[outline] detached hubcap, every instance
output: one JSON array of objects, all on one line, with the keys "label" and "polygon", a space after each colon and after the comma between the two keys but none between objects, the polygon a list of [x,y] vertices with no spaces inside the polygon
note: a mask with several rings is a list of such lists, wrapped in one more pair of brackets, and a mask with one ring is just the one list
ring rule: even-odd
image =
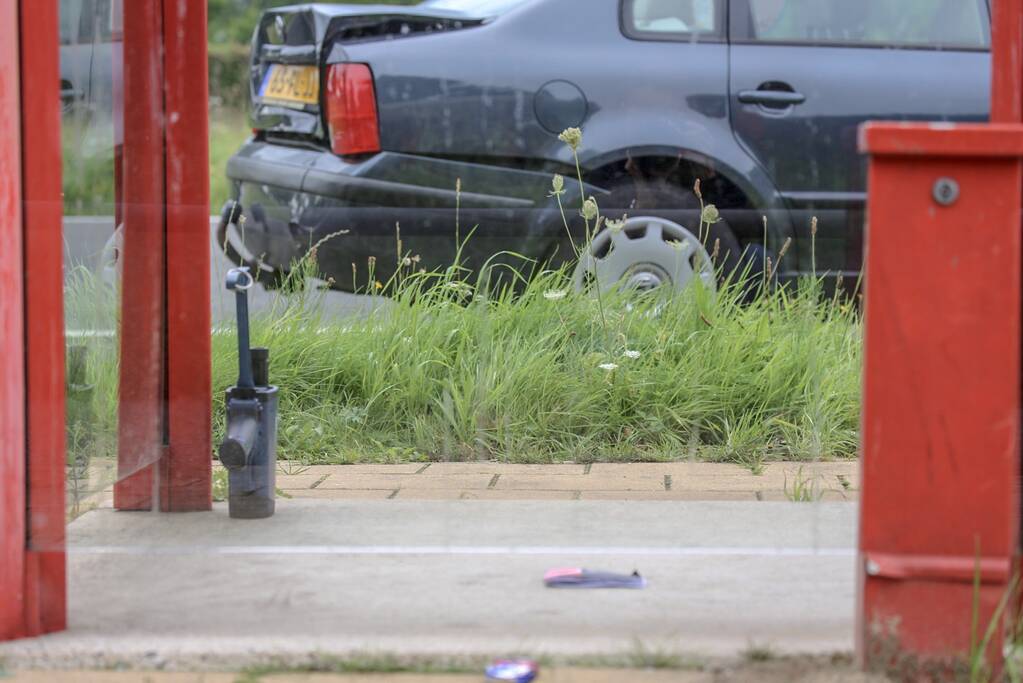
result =
[{"label": "detached hubcap", "polygon": [[671,281],[669,275],[653,264],[642,264],[634,268],[624,281],[625,287],[641,292],[646,292],[654,290]]},{"label": "detached hubcap", "polygon": [[606,229],[597,234],[581,254],[574,275],[576,290],[583,291],[597,287],[601,293],[622,285],[639,292],[647,292],[667,286],[677,291],[687,288],[697,277],[712,292],[716,287],[715,270],[709,254],[696,236],[679,224],[658,217],[637,217],[628,219],[622,228],[614,231]]}]

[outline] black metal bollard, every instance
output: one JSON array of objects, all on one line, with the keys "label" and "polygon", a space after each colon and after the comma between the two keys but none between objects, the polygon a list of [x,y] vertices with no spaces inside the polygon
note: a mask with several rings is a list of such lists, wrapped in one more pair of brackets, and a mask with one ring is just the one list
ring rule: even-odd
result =
[{"label": "black metal bollard", "polygon": [[275,510],[275,485],[278,397],[278,388],[269,384],[269,359],[268,348],[250,348],[247,291],[254,283],[248,268],[235,268],[227,273],[227,288],[235,292],[238,318],[239,376],[237,384],[226,391],[226,435],[219,449],[220,460],[228,472],[228,500],[230,517],[248,519],[265,518],[273,515]]}]

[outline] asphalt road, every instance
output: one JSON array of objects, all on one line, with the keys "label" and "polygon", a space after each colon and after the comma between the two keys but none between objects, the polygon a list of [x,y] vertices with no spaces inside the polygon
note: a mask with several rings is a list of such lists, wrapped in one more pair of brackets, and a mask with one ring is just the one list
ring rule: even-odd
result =
[{"label": "asphalt road", "polygon": [[[113,270],[103,265],[104,249],[114,231],[114,218],[105,216],[71,216],[64,219],[64,260],[66,281],[76,267],[110,282],[116,277]],[[225,274],[232,266],[217,244],[215,236],[216,216],[211,219],[210,234],[212,256],[211,263],[211,307],[214,325],[234,319],[234,297],[225,289]],[[318,299],[325,319],[340,319],[353,314],[369,312],[379,302],[369,298],[340,292],[325,292]],[[254,313],[269,308],[278,294],[266,290],[258,284],[250,292],[250,308]],[[94,327],[96,316],[78,315],[72,304],[72,298],[68,297],[69,317],[68,327],[73,330]]]}]

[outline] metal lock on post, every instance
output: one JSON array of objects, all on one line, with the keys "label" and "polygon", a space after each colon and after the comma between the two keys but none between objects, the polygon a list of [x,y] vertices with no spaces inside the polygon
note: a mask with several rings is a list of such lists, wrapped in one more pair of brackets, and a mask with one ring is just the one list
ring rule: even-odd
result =
[{"label": "metal lock on post", "polygon": [[237,309],[239,372],[237,384],[226,391],[226,435],[219,449],[219,458],[228,472],[228,500],[230,517],[248,519],[272,517],[275,510],[275,480],[278,401],[278,388],[269,384],[269,354],[266,348],[250,348],[248,301],[247,292],[255,282],[247,267],[231,269],[227,274],[226,285],[228,290],[235,292]]}]

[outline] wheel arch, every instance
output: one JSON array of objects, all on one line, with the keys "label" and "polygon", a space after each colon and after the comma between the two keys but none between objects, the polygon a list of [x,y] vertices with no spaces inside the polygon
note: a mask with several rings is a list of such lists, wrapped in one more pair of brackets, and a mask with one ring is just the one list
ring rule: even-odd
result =
[{"label": "wheel arch", "polygon": [[738,163],[730,163],[716,156],[695,149],[666,146],[642,146],[619,149],[587,159],[583,180],[598,187],[606,187],[623,178],[632,178],[626,168],[627,164],[640,164],[664,174],[660,177],[672,184],[690,190],[697,178],[701,180],[702,193],[706,202],[717,206],[728,220],[740,242],[759,243],[763,241],[764,217],[768,216],[767,227],[769,243],[775,248],[794,236],[790,216],[780,194],[774,186],[745,155],[741,158],[750,162],[747,170],[740,169]]}]

